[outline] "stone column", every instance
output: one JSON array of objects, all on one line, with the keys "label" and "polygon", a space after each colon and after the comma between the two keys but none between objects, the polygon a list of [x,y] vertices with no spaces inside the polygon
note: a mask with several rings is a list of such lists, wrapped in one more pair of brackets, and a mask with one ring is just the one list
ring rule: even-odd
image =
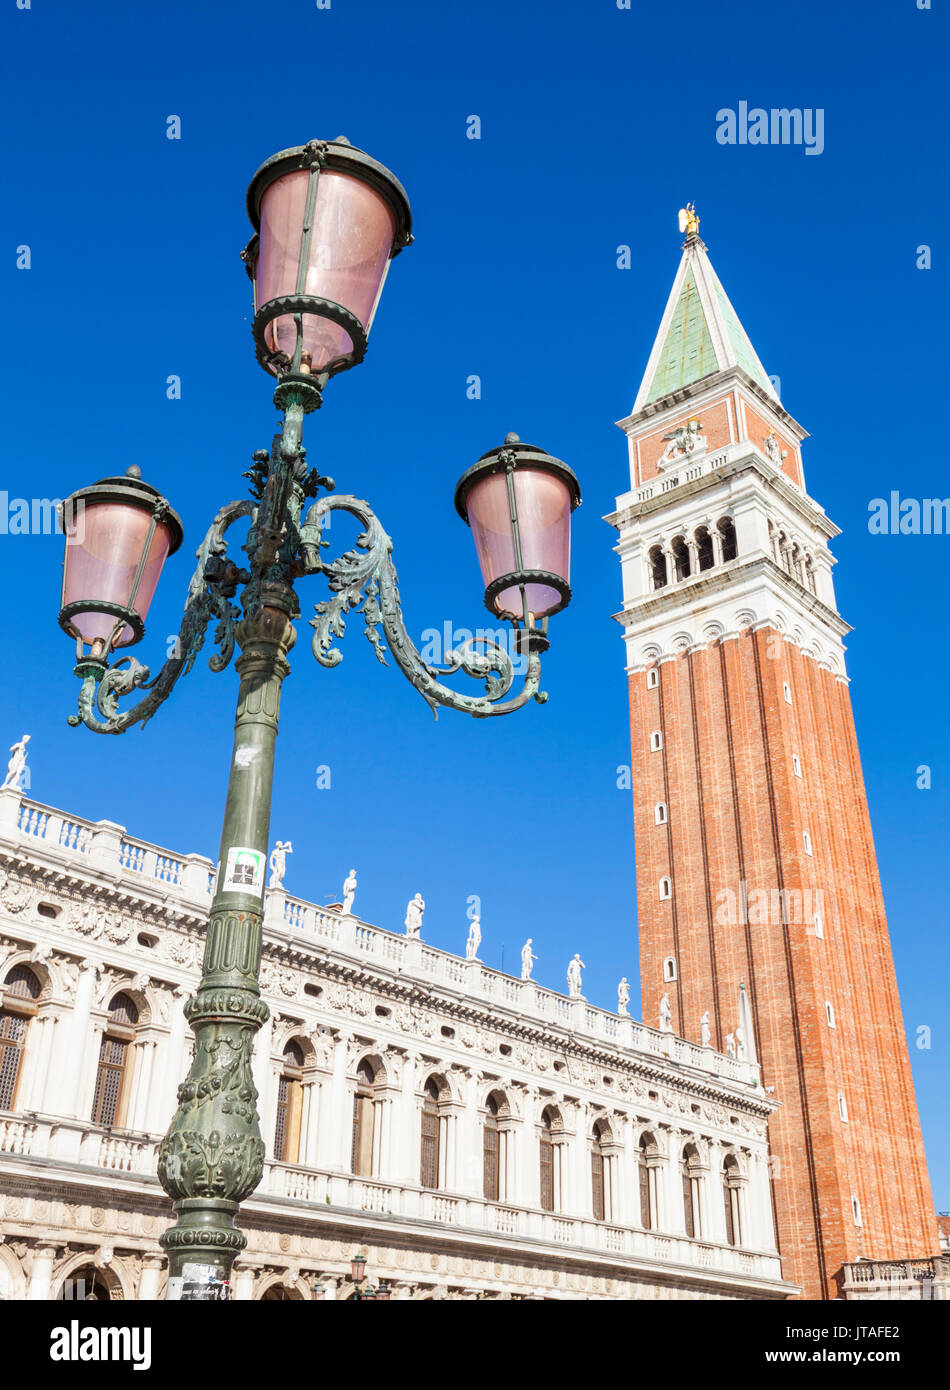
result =
[{"label": "stone column", "polygon": [[[459,1146],[462,1159],[458,1176],[459,1189],[469,1195],[479,1198],[483,1197],[483,1145],[478,1104],[482,1081],[479,1073],[466,1076],[463,1095],[464,1108],[459,1119]],[[499,1133],[499,1155],[500,1189],[504,1192],[504,1180],[501,1174],[502,1152],[502,1137]]]},{"label": "stone column", "polygon": [[155,1126],[163,1131],[176,1108],[178,1087],[185,1078],[188,1069],[184,1058],[186,1027],[183,1005],[189,991],[186,985],[178,985],[173,992],[168,1033],[164,1038],[157,1057],[158,1068],[154,1083],[156,1092],[156,1107],[153,1113]]},{"label": "stone column", "polygon": [[130,1127],[138,1131],[153,1132],[153,1127],[150,1122],[150,1113],[153,1108],[154,1094],[153,1080],[155,1073],[155,1061],[157,1049],[157,1037],[151,1036],[138,1043],[143,1052],[139,1083],[139,1089],[136,1107],[131,1119]]},{"label": "stone column", "polygon": [[51,1294],[51,1285],[52,1273],[57,1251],[55,1247],[47,1245],[39,1245],[33,1251],[30,1278],[27,1296],[29,1301],[49,1301]]},{"label": "stone column", "polygon": [[22,1096],[18,1109],[43,1112],[45,1096],[50,1081],[49,1072],[49,1062],[56,1017],[46,1012],[34,1016],[29,1025],[28,1045],[22,1064],[26,1085],[22,1087]]},{"label": "stone column", "polygon": [[273,1030],[273,1010],[260,1028],[255,1040],[251,1066],[254,1083],[258,1093],[258,1109],[264,1114],[269,1094],[269,1086],[271,1059],[271,1046]]},{"label": "stone column", "polygon": [[298,1164],[304,1167],[311,1166],[312,1161],[311,1156],[312,1133],[314,1128],[314,1113],[316,1106],[316,1084],[314,1078],[309,1078],[302,1083],[302,1092],[300,1133],[298,1151]]},{"label": "stone column", "polygon": [[[263,1097],[260,1105],[261,1131],[265,1146],[265,1154],[271,1154],[277,1161],[282,1161],[274,1151],[274,1144],[276,1125],[276,1117],[280,1078],[282,1068],[280,1062],[271,1059],[265,1101]],[[286,1133],[286,1113],[285,1115],[285,1135]]]},{"label": "stone column", "polygon": [[536,1208],[540,1206],[540,1170],[537,1146],[538,1092],[532,1088],[527,1090],[524,1103],[524,1119],[517,1137],[515,1162],[516,1172],[516,1186],[508,1200],[515,1205],[524,1205]]},{"label": "stone column", "polygon": [[139,1282],[137,1297],[138,1301],[156,1301],[159,1296],[160,1277],[166,1261],[161,1257],[147,1256],[143,1261],[142,1271]]},{"label": "stone column", "polygon": [[64,1025],[63,1069],[57,1094],[50,1098],[50,1107],[56,1109],[57,1115],[64,1115],[74,1119],[86,1119],[86,1112],[82,1111],[82,1092],[85,1088],[85,1064],[89,1054],[89,1015],[96,989],[96,975],[99,966],[95,960],[83,960],[81,973],[77,982],[77,994],[68,1023]]},{"label": "stone column", "polygon": [[74,1112],[77,1118],[88,1120],[91,1116],[97,1073],[100,1048],[105,1025],[104,1019],[94,1020],[88,1032],[83,1070],[78,1093],[78,1105]]},{"label": "stone column", "polygon": [[124,1103],[124,1108],[117,1113],[117,1121],[123,1128],[136,1129],[135,1119],[139,1106],[143,1060],[145,1055],[145,1044],[137,1039],[130,1047],[131,1076]]},{"label": "stone column", "polygon": [[399,1103],[397,1128],[398,1132],[394,1137],[393,1151],[395,1162],[392,1176],[394,1181],[416,1185],[419,1180],[419,1140],[415,1093],[420,1056],[416,1053],[409,1053],[406,1058],[403,1075],[402,1090]]},{"label": "stone column", "polygon": [[231,1277],[232,1293],[232,1298],[237,1301],[253,1301],[256,1273],[252,1267],[244,1264],[236,1264],[232,1269]]},{"label": "stone column", "polygon": [[348,1033],[341,1032],[337,1038],[334,1050],[331,1079],[325,1091],[323,1110],[324,1120],[318,1138],[319,1145],[317,1165],[338,1172],[349,1172],[350,1156],[351,1128],[349,1114],[346,1107],[347,1089]]}]

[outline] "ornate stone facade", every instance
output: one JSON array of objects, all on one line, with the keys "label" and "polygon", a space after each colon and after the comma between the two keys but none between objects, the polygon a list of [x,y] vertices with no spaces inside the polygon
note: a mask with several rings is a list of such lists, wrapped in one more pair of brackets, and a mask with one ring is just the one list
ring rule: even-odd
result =
[{"label": "ornate stone facade", "polygon": [[[234,1271],[235,1298],[310,1298],[318,1276],[329,1298],[349,1296],[348,1269],[355,1248],[366,1249],[370,1277],[388,1281],[396,1298],[785,1298],[794,1289],[781,1278],[772,1225],[766,1121],[775,1105],[761,1087],[756,1066],[563,996],[300,899],[274,887],[267,898],[261,987],[272,1014],[258,1037],[253,1066],[267,1150],[262,1184],[240,1211],[249,1244]],[[157,1239],[173,1217],[155,1174],[156,1152],[187,1068],[191,1039],[182,1007],[197,983],[214,865],[138,841],[119,826],[67,816],[8,789],[0,792],[0,982],[3,1006],[23,1035],[14,1091],[0,1117],[0,1298],[162,1297],[166,1264]]]}]

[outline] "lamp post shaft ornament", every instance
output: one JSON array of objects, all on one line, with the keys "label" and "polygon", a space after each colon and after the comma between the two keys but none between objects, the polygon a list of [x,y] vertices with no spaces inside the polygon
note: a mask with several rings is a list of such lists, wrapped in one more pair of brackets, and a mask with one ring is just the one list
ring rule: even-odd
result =
[{"label": "lamp post shaft ornament", "polygon": [[[570,514],[581,498],[575,476],[564,464],[512,435],[465,473],[455,492],[456,508],[473,529],[490,611],[510,619],[527,662],[522,689],[511,698],[515,667],[506,649],[480,637],[447,654],[445,668],[426,663],[405,630],[390,540],[367,503],[353,496],[330,496],[334,483],[306,466],[303,417],[320,406],[327,380],[361,361],[387,264],[411,239],[407,196],[388,170],[341,138],[286,150],[264,163],[252,182],[247,203],[256,232],[244,255],[254,286],[254,335],[259,363],[277,380],[273,401],[284,418],[270,451],[258,451],[247,474],[253,498],[221,507],[200,546],[174,651],[154,678],[133,656],[115,653],[143,638],[147,611],[165,559],[182,543],[181,523],[165,499],[132,468],[73,494],[64,505],[65,520],[82,507],[84,525],[67,531],[60,626],[76,641],[80,702],[69,723],[112,735],[148,721],[194,664],[214,617],[212,670],[224,670],[237,646],[239,683],[227,796],[200,985],[184,1009],[195,1036],[194,1057],[157,1160],[160,1183],[174,1202],[177,1221],[160,1239],[169,1259],[168,1298],[208,1300],[229,1298],[231,1265],[247,1242],[234,1217],[261,1180],[265,1153],[251,1068],[255,1034],[269,1015],[258,985],[274,762],[281,693],[300,610],[293,582],[304,575],[324,575],[331,595],[314,606],[312,654],[327,669],[339,664],[347,614],[359,612],[378,661],[386,665],[387,652],[431,707],[447,706],[480,718],[511,713],[533,699],[540,703],[540,653],[547,648],[547,617],[568,603]],[[355,547],[334,561],[322,558],[324,519],[331,510],[345,510],[362,524]],[[271,245],[266,226],[284,226],[294,214],[300,223],[299,257],[288,261],[289,237]],[[247,519],[246,570],[228,559],[226,532]],[[484,695],[465,695],[438,679],[460,673],[484,681]],[[424,905],[418,894],[407,915],[407,934],[419,936]],[[280,842],[272,866],[274,887],[280,884],[289,843]],[[317,224],[342,243],[329,249],[312,242]],[[351,911],[357,876],[351,871],[345,890],[345,910]],[[135,691],[138,701],[121,711],[118,702]]]}]

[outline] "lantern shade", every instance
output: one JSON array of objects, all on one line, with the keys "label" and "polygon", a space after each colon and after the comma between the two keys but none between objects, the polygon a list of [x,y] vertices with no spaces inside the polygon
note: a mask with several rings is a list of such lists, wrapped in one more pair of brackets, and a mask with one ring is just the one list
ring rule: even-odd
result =
[{"label": "lantern shade", "polygon": [[573,473],[564,463],[510,435],[502,449],[490,451],[464,475],[456,490],[456,507],[471,527],[486,590],[486,605],[499,616],[522,620],[532,626],[565,606],[570,597],[570,514],[580,501],[579,485]]},{"label": "lantern shade", "polygon": [[[258,233],[244,253],[254,285],[255,331],[260,362],[274,375],[303,370],[329,376],[361,360],[390,259],[411,240],[409,204],[403,188],[387,170],[341,137],[331,142],[311,142],[273,157],[254,175],[248,194],[248,212]],[[300,318],[300,344],[295,316]]]},{"label": "lantern shade", "polygon": [[136,467],[123,477],[108,478],[71,496],[64,505],[66,540],[60,622],[64,629],[82,642],[118,648],[139,641],[144,632],[144,623],[165,559],[181,545],[182,529],[180,521],[155,488],[141,481]]},{"label": "lantern shade", "polygon": [[[395,233],[395,219],[389,205],[374,189],[347,174],[326,170],[320,176],[307,266],[303,267],[303,293],[339,303],[368,329],[387,268]],[[262,197],[260,244],[257,266],[257,296],[261,304],[296,293],[309,174],[302,170],[285,175],[269,186]],[[313,372],[323,371],[333,360],[354,352],[355,343],[344,327],[326,318],[306,313],[303,318],[303,351],[311,355]],[[292,359],[298,332],[291,314],[270,320],[264,331],[267,347]]]}]

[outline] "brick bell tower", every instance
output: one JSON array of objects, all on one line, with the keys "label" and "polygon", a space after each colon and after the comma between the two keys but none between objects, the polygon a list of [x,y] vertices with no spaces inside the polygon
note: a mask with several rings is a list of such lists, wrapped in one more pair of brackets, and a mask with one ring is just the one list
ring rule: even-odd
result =
[{"label": "brick bell tower", "polygon": [[850,630],[836,610],[829,542],[840,532],[805,489],[801,452],[805,432],[783,407],[709,261],[693,209],[685,211],[683,256],[631,415],[618,423],[628,438],[631,486],[608,519],[618,530],[630,703],[643,1018],[656,1027],[667,995],[674,1032],[699,1043],[707,1026],[712,1046],[760,1060],[763,1080],[781,1104],[770,1125],[775,1215],[784,1272],[811,1300],[837,1296],[842,1265],[865,1257],[882,1260],[935,1255],[939,1243],[849,697],[842,638]]}]

